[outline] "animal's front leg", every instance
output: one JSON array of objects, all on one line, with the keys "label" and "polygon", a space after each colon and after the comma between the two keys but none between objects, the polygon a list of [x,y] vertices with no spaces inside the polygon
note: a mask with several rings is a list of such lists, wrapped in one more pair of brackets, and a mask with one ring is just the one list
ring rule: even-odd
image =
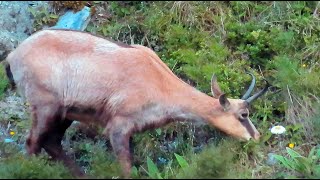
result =
[{"label": "animal's front leg", "polygon": [[129,178],[131,174],[131,167],[132,159],[132,155],[130,151],[130,144],[129,142],[131,135],[127,129],[119,125],[120,126],[113,126],[109,133],[110,137],[111,144],[119,162],[122,168],[123,168],[122,171],[125,178]]}]

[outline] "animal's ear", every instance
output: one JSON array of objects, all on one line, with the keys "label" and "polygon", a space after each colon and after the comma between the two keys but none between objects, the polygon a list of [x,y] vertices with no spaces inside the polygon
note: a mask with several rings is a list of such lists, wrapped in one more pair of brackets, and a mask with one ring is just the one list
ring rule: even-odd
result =
[{"label": "animal's ear", "polygon": [[217,82],[217,78],[213,73],[211,80],[211,91],[214,98],[218,98],[219,97],[223,94],[222,91],[221,91],[219,86]]},{"label": "animal's ear", "polygon": [[229,110],[230,106],[230,103],[226,96],[226,94],[223,94],[219,96],[219,100],[220,104],[224,109],[225,111]]}]

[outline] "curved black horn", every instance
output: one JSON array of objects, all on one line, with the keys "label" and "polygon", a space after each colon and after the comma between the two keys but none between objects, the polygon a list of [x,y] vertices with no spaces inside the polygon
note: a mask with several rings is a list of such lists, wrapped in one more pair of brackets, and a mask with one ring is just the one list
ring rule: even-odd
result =
[{"label": "curved black horn", "polygon": [[249,105],[252,101],[253,101],[260,97],[261,96],[265,93],[266,93],[266,92],[270,86],[269,82],[268,81],[264,79],[266,82],[266,86],[261,90],[249,98],[245,100]]},{"label": "curved black horn", "polygon": [[248,99],[250,95],[254,88],[255,84],[256,81],[254,75],[250,72],[246,72],[251,75],[252,79],[252,81],[248,89],[244,95],[243,95],[241,99],[244,100]]}]

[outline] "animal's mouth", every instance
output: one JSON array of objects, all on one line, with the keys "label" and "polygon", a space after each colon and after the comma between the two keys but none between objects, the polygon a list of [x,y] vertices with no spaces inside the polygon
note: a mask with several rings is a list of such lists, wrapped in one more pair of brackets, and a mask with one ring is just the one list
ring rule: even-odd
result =
[{"label": "animal's mouth", "polygon": [[245,138],[244,141],[248,142],[246,141],[250,141],[254,138],[250,137],[249,138]]},{"label": "animal's mouth", "polygon": [[252,138],[256,141],[258,141],[260,139],[261,135],[262,134],[259,133],[255,134],[256,135]]},{"label": "animal's mouth", "polygon": [[255,141],[256,142],[260,140],[260,134],[259,136],[251,137],[246,141]]},{"label": "animal's mouth", "polygon": [[253,140],[257,140],[256,137],[252,137],[251,135],[247,135],[249,136],[241,137],[238,139],[243,142],[247,142]]}]

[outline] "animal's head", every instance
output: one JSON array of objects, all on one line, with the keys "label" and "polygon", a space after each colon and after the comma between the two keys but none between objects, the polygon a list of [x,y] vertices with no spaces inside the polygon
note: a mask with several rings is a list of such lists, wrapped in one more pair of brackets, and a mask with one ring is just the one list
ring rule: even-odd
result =
[{"label": "animal's head", "polygon": [[218,99],[221,106],[222,111],[215,119],[213,123],[215,127],[216,127],[228,134],[236,138],[244,140],[248,140],[252,138],[258,141],[260,134],[252,123],[249,117],[249,111],[248,109],[250,104],[255,100],[264,94],[268,90],[269,84],[266,80],[266,86],[261,90],[255,94],[249,97],[251,92],[252,92],[255,85],[255,78],[252,73],[248,73],[252,76],[252,81],[250,86],[246,92],[241,99],[231,99],[227,98],[225,94],[221,91],[217,82],[217,79],[215,75],[212,76],[211,85],[211,90],[214,98]]}]

